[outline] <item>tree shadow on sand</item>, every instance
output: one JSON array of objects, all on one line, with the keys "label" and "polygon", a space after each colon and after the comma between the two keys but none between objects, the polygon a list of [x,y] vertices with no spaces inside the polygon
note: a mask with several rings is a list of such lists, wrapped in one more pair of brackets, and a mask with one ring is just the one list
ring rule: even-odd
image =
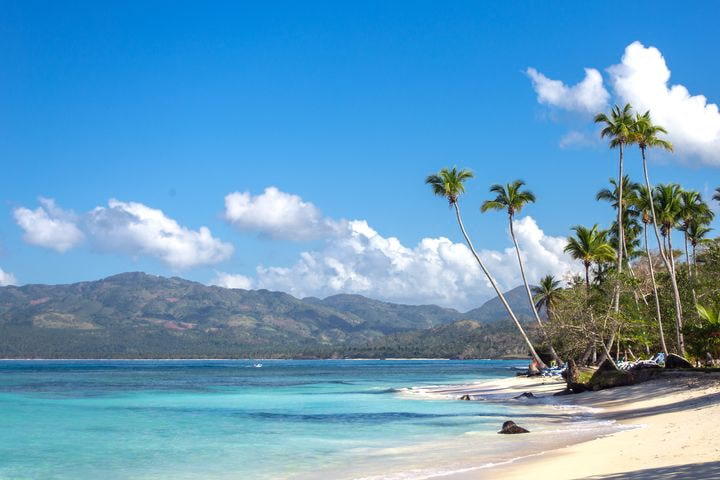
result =
[{"label": "tree shadow on sand", "polygon": [[598,476],[586,477],[586,480],[686,480],[690,479],[715,480],[720,480],[720,461],[711,462],[647,469],[631,472]]}]

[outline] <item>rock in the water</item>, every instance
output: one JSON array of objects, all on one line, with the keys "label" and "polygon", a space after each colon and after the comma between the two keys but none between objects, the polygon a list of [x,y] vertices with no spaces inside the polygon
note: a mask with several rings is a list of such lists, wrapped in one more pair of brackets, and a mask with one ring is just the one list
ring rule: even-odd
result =
[{"label": "rock in the water", "polygon": [[465,394],[460,397],[460,400],[468,401],[472,399],[471,398],[468,394]]},{"label": "rock in the water", "polygon": [[512,421],[507,421],[503,423],[502,428],[498,433],[503,434],[512,434],[531,433],[526,429],[519,426]]},{"label": "rock in the water", "polygon": [[519,399],[526,398],[535,399],[539,398],[537,397],[531,392],[525,392],[513,398],[515,399]]},{"label": "rock in the water", "polygon": [[670,353],[667,357],[665,361],[665,368],[693,368],[693,365],[689,361],[682,357],[678,355]]}]

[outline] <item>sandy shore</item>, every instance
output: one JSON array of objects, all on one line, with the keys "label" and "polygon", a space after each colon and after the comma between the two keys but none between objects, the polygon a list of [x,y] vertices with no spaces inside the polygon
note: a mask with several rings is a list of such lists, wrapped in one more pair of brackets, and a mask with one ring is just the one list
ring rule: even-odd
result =
[{"label": "sandy shore", "polygon": [[[601,438],[550,451],[505,465],[444,477],[454,480],[485,479],[543,479],[562,480],[594,478],[599,479],[669,480],[673,479],[720,479],[720,374],[680,373],[668,375],[639,385],[553,398],[559,402],[600,409],[597,415],[600,419],[613,420],[623,425],[635,427]],[[519,377],[440,390],[432,392],[450,396],[468,395],[480,399],[504,398],[528,391],[545,398],[564,388],[564,383],[554,380]]]}]

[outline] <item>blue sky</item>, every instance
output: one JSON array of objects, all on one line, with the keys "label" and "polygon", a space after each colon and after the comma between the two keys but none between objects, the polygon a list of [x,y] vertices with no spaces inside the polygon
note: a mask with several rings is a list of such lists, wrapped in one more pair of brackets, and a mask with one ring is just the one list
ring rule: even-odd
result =
[{"label": "blue sky", "polygon": [[[454,220],[443,201],[432,198],[422,179],[444,165],[470,166],[477,174],[463,203],[470,231],[483,248],[501,252],[509,246],[504,215],[478,213],[489,184],[523,178],[539,199],[526,211],[547,236],[565,237],[573,224],[610,223],[611,208],[594,200],[594,194],[616,171],[616,154],[597,141],[587,112],[540,100],[526,72],[528,66],[571,87],[584,79],[586,67],[598,69],[613,102],[617,96],[606,68],[620,63],[627,46],[636,41],[658,48],[672,73],[669,84],[681,84],[710,103],[720,103],[720,66],[709,52],[718,51],[717,22],[720,4],[711,1],[679,9],[674,2],[596,2],[553,7],[539,1],[517,6],[506,2],[371,2],[205,3],[175,2],[20,2],[0,3],[0,162],[0,267],[20,284],[82,281],[133,269],[212,283],[219,273],[244,275],[255,286],[277,287],[299,295],[348,290],[382,297],[383,283],[396,280],[382,276],[333,287],[282,288],[294,281],[313,283],[303,276],[258,280],[257,266],[292,268],[302,252],[317,252],[316,260],[332,254],[343,241],[318,235],[300,239],[269,233],[265,224],[227,221],[224,197],[234,191],[258,196],[270,185],[316,206],[321,224],[363,219],[383,239],[393,237],[410,250],[423,240],[444,237],[461,242]],[[161,247],[148,248],[135,237],[110,238],[115,230],[91,233],[85,218],[97,206],[114,215],[109,199],[155,209],[191,233],[205,225],[223,249],[198,262],[169,261]],[[655,157],[650,170],[654,182],[675,181],[704,193],[720,185],[720,160],[690,141],[677,155]],[[84,239],[63,252],[29,241],[14,212],[39,209],[38,197],[52,198],[70,222],[78,224]],[[387,299],[466,306],[475,301],[464,297],[388,294]],[[628,152],[628,172],[640,180],[639,154]],[[570,132],[576,132],[576,143],[560,146]],[[709,152],[719,139],[703,139]]]}]

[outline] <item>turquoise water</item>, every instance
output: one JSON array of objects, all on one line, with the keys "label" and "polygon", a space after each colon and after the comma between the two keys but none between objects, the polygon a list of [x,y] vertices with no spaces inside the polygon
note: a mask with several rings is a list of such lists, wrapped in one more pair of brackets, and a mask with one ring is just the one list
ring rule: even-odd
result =
[{"label": "turquoise water", "polygon": [[500,361],[300,361],[264,360],[260,369],[248,361],[0,361],[0,479],[248,479],[285,478],[427,478],[433,472],[469,467],[468,453],[496,460],[514,446],[494,433],[506,417],[539,423],[545,415],[523,405],[416,398],[399,390],[417,385],[441,385],[512,376],[512,367],[526,362]]}]

